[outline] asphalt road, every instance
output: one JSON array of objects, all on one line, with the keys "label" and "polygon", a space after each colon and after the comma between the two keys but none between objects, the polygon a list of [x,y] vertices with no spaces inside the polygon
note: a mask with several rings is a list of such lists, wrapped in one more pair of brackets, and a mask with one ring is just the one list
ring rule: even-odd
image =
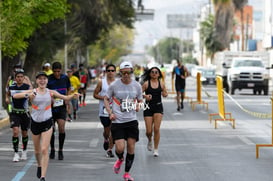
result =
[{"label": "asphalt road", "polygon": [[[236,121],[236,129],[232,129],[229,122],[222,122],[218,124],[218,129],[214,129],[214,124],[209,122],[207,115],[218,112],[216,90],[214,86],[206,86],[202,92],[202,100],[208,103],[209,107],[208,111],[203,108],[202,105],[197,105],[194,111],[191,108],[189,102],[185,104],[184,108],[181,112],[176,111],[176,104],[174,98],[174,94],[163,100],[164,106],[164,119],[161,126],[161,139],[159,147],[159,157],[153,157],[152,152],[146,151],[147,140],[145,136],[145,129],[142,112],[139,113],[140,133],[140,139],[136,146],[136,154],[134,163],[131,172],[136,181],[246,181],[273,181],[273,148],[261,148],[260,153],[260,158],[256,160],[255,153],[255,145],[262,143],[271,143],[272,139],[271,118],[258,118],[251,115],[241,108],[228,98],[225,98],[225,102],[226,112],[231,112]],[[92,98],[92,87],[88,91],[87,103],[86,107],[81,108],[78,119],[71,123],[66,124],[67,135],[64,150],[64,161],[50,160],[49,167],[47,174],[47,181],[104,181],[108,180],[117,181],[122,181],[122,172],[118,175],[113,173],[112,168],[116,158],[106,158],[103,146],[102,127],[97,116],[98,110],[98,101]],[[36,177],[36,163],[34,158],[32,141],[29,142],[29,160],[16,163],[12,162],[11,130],[8,128],[0,129],[0,165],[1,181],[33,181],[38,180]],[[237,92],[232,98],[245,109],[251,112],[271,113],[271,105],[269,96],[252,96],[250,91]],[[189,78],[187,84],[187,95],[195,100],[196,96],[195,79]],[[124,164],[121,169],[124,170]]]}]

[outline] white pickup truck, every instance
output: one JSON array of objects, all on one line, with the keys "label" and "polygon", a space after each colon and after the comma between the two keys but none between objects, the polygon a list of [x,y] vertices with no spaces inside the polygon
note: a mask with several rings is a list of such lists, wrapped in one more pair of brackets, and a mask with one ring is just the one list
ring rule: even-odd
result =
[{"label": "white pickup truck", "polygon": [[[269,70],[266,69],[270,67],[270,62],[269,53],[265,51],[224,51],[215,53],[214,62],[216,66],[216,75],[223,77],[223,86],[228,93],[234,94],[236,89],[242,90],[240,89],[253,89],[253,93],[256,94],[258,93],[261,94],[263,90],[264,95],[268,95],[269,75]],[[235,60],[243,60],[247,61],[245,64],[239,67],[235,64]],[[252,60],[256,60],[256,63],[261,66],[256,66],[256,64],[251,64],[250,61]]]},{"label": "white pickup truck", "polygon": [[253,58],[249,57],[236,57],[232,59],[232,61],[230,67],[225,67],[228,68],[227,77],[227,82],[229,87],[230,93],[230,94],[234,94],[235,90],[237,89],[241,90],[242,89],[253,89],[253,94],[257,93],[261,94],[263,90],[264,95],[268,95],[269,79],[269,73],[268,69],[264,66],[262,59],[257,57]]}]

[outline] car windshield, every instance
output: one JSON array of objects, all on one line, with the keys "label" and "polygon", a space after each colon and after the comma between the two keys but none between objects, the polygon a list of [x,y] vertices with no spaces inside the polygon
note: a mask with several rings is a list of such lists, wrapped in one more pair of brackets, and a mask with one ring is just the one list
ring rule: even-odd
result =
[{"label": "car windshield", "polygon": [[203,70],[203,75],[206,76],[211,76],[215,75],[215,71],[213,70]]},{"label": "car windshield", "polygon": [[234,62],[234,67],[249,67],[247,66],[256,67],[263,67],[263,65],[261,61],[257,60],[236,60],[235,64]]}]

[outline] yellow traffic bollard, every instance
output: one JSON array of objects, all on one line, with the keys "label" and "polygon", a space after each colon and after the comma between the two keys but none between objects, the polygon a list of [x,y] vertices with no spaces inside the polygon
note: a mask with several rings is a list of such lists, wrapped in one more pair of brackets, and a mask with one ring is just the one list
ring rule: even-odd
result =
[{"label": "yellow traffic bollard", "polygon": [[233,129],[235,129],[235,119],[233,118],[232,117],[231,113],[226,113],[225,111],[225,107],[223,91],[223,86],[222,77],[218,76],[217,75],[216,82],[217,86],[218,104],[218,113],[213,113],[209,114],[209,119],[211,123],[212,119],[214,119],[215,123],[215,130],[217,127],[217,121],[231,121]]}]

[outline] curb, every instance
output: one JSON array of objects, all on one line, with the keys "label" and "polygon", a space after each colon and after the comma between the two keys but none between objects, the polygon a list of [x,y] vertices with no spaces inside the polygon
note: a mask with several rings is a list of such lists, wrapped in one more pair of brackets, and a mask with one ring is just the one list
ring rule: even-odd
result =
[{"label": "curb", "polygon": [[0,120],[0,129],[1,129],[8,126],[10,124],[9,117],[8,115],[7,117]]}]

